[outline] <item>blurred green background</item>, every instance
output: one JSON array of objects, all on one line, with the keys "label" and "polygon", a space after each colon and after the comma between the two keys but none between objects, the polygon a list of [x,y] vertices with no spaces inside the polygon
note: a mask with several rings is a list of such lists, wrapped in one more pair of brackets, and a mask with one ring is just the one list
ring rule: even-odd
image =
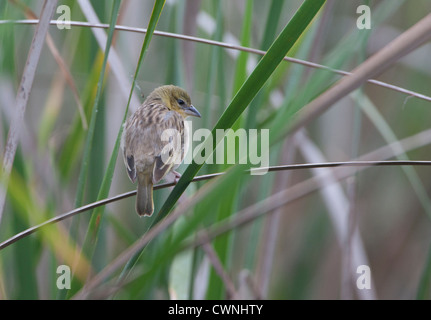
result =
[{"label": "blurred green background", "polygon": [[[199,191],[203,194],[199,203],[188,207],[184,215],[147,247],[127,278],[114,292],[95,290],[94,297],[124,299],[223,299],[227,298],[298,299],[428,299],[431,268],[431,234],[430,167],[369,167],[337,183],[331,183],[332,177],[319,180],[314,191],[208,242],[205,246],[192,246],[198,231],[213,226],[247,208],[259,211],[258,202],[328,170],[322,169],[270,172],[263,176],[232,175],[218,181],[192,183],[178,202],[183,205]],[[108,30],[79,26],[61,30],[52,24],[49,34],[58,53],[56,58],[51,47],[45,45],[37,68],[11,176],[3,216],[0,222],[0,241],[55,216],[96,200],[121,126],[145,33],[119,30],[115,32],[99,101],[99,106],[82,199],[77,196],[87,134],[96,95]],[[350,160],[375,151],[372,160],[398,159],[429,160],[431,134],[428,130],[431,117],[430,101],[369,83],[342,100],[294,136],[270,141],[270,165]],[[212,129],[261,56],[206,43],[200,43],[154,34],[139,72],[130,109],[131,113],[155,87],[165,84],[174,84],[187,89],[203,118],[193,119],[193,129],[203,128]],[[289,52],[289,56],[347,71],[357,66],[431,11],[429,0],[328,1]],[[164,6],[156,30],[267,50],[302,3],[298,0],[239,0],[229,1],[169,0]],[[74,295],[56,287],[58,265],[72,265],[76,255],[75,246],[81,248],[88,229],[91,213],[85,212],[25,238],[0,251],[0,299],[65,299]],[[232,128],[261,129],[279,130],[295,112],[341,78],[337,74],[283,61]],[[0,149],[3,155],[18,88],[36,25],[0,23]],[[146,232],[155,218],[138,218],[134,208],[134,196],[107,205],[104,209],[94,251],[87,259],[95,274],[107,266]],[[431,95],[431,44],[427,43],[404,58],[377,79],[425,95]],[[113,1],[60,1],[57,6],[68,5],[73,21],[94,23],[93,12],[100,23],[109,24],[112,20]],[[122,0],[116,24],[137,28],[148,28],[154,1]],[[39,17],[43,1],[0,1],[0,20],[32,19],[31,11]],[[135,189],[128,179],[120,153],[117,160],[108,197]],[[359,30],[356,25],[359,15],[356,11],[360,4],[370,5],[372,24],[371,30]],[[359,290],[356,285],[358,265],[369,265],[371,272],[371,290]],[[205,164],[198,175],[226,171],[231,165]],[[156,212],[161,208],[172,188],[155,191]],[[102,288],[113,289],[119,276],[118,270]],[[81,279],[73,282],[74,293],[84,285]],[[409,144],[398,146],[393,144],[410,137]],[[217,183],[206,195],[204,186]]]}]

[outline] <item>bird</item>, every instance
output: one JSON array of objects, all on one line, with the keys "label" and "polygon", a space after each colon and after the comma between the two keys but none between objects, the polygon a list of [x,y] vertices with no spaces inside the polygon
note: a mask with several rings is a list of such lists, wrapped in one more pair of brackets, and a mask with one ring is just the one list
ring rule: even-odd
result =
[{"label": "bird", "polygon": [[154,89],[132,115],[125,121],[121,141],[121,145],[123,152],[123,157],[128,175],[133,184],[137,179],[136,211],[139,216],[150,216],[154,213],[153,192],[153,185],[171,173],[177,180],[181,175],[175,171],[184,157],[184,119],[189,116],[201,117],[199,111],[192,105],[190,95],[183,89],[174,85],[165,85]]}]

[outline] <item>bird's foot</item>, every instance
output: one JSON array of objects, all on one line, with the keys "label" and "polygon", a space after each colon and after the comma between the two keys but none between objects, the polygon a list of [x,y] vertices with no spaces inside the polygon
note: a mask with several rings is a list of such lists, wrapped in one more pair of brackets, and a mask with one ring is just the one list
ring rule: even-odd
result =
[{"label": "bird's foot", "polygon": [[173,169],[174,178],[174,182],[176,185],[181,177],[181,174],[177,172],[174,170]]}]

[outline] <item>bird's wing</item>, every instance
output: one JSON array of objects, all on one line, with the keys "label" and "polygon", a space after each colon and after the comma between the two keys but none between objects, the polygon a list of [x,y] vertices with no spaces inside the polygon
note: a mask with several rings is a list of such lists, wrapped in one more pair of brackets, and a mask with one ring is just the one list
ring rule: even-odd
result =
[{"label": "bird's wing", "polygon": [[163,162],[162,157],[161,155],[156,157],[154,166],[153,171],[153,182],[157,182],[159,181],[172,169],[173,165],[172,163],[167,163]]},{"label": "bird's wing", "polygon": [[127,171],[129,177],[133,184],[136,180],[136,171],[134,161],[134,156],[132,155],[125,157],[126,161],[126,165]]},{"label": "bird's wing", "polygon": [[133,184],[136,180],[136,170],[135,168],[134,157],[132,153],[130,153],[130,148],[128,148],[126,144],[126,140],[128,135],[126,129],[128,122],[125,122],[121,139],[121,147],[123,151],[123,159],[126,167],[127,173],[129,177]]}]

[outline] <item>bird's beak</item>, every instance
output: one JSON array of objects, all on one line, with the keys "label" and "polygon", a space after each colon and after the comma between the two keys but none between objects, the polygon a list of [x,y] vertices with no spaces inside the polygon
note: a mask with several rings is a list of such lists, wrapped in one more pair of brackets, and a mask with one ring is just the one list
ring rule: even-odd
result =
[{"label": "bird's beak", "polygon": [[192,116],[195,116],[200,118],[201,116],[201,115],[197,109],[192,105],[191,106],[184,109],[185,114]]}]

